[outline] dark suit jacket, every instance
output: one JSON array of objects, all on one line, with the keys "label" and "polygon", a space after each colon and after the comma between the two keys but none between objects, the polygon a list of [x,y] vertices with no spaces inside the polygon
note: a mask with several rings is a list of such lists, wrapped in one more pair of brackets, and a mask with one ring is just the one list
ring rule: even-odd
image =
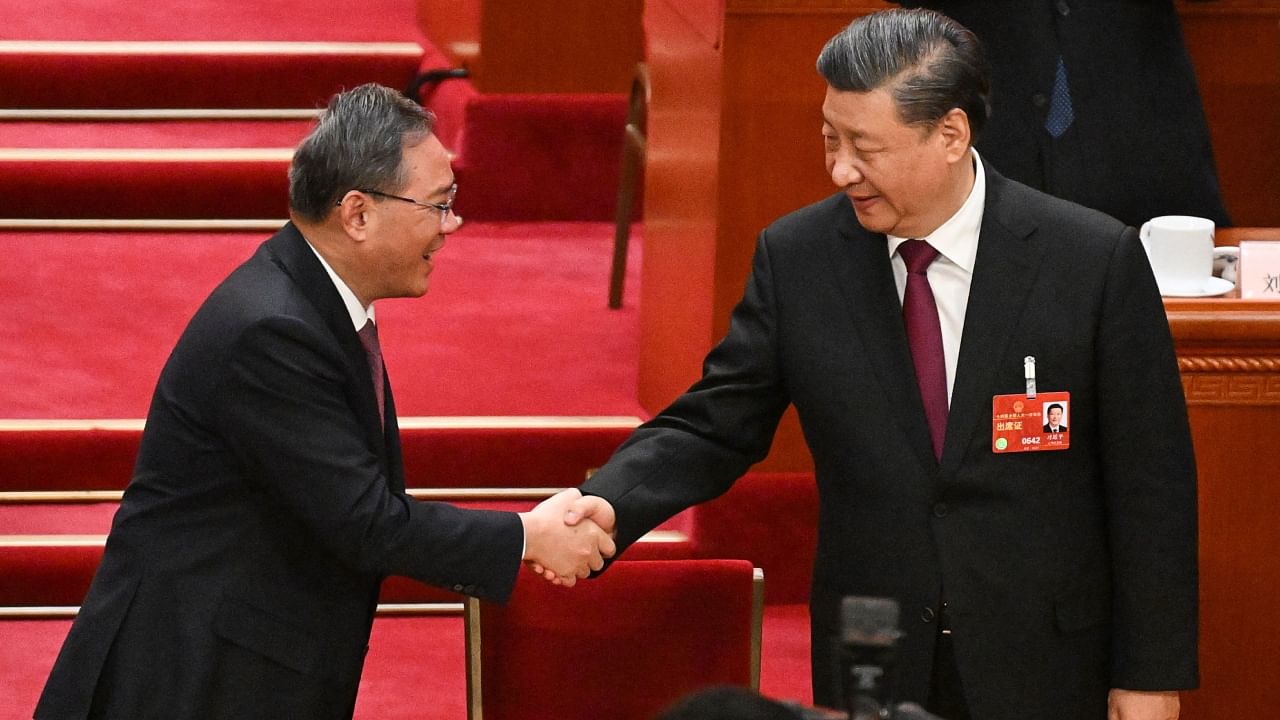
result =
[{"label": "dark suit jacket", "polygon": [[[905,7],[928,7],[946,13],[973,31],[986,46],[992,65],[992,119],[977,145],[982,155],[1009,178],[1101,211],[1136,226],[1158,215],[1176,214],[1208,217],[1220,225],[1231,224],[1221,199],[1208,131],[1192,64],[1185,47],[1177,13],[1172,0],[927,0],[900,2]],[[1044,130],[1059,55],[1065,60],[1075,121],[1057,141]]]},{"label": "dark suit jacket", "polygon": [[[901,604],[903,630],[897,680],[899,699],[922,701],[927,694],[940,598],[948,601],[958,665],[974,716],[996,720],[1103,718],[1108,688],[1186,688],[1197,684],[1197,572],[1195,467],[1182,390],[1162,302],[1136,233],[1110,218],[1032,190],[995,174],[988,164],[986,203],[941,463],[935,460],[914,375],[885,237],[862,229],[846,197],[840,194],[782,218],[761,233],[743,300],[734,310],[727,335],[706,359],[703,379],[633,435],[582,489],[610,500],[617,512],[620,548],[684,507],[713,498],[766,454],[782,410],[793,402],[814,460],[821,508],[811,601],[815,695],[818,702],[838,706],[830,665],[840,599],[847,594],[892,597]],[[1023,357],[1035,355],[1040,389],[1071,392],[1073,428],[1069,450],[1002,454],[992,453],[992,396],[1025,391]]]},{"label": "dark suit jacket", "polygon": [[522,528],[515,514],[460,510],[443,504],[416,502],[406,495],[391,387],[386,385],[387,428],[381,428],[367,358],[338,292],[299,232],[288,224],[210,294],[180,339],[159,378],[132,479],[116,515],[101,565],[49,678],[35,715],[39,718],[343,718],[351,715],[381,581],[388,574],[401,574],[489,599],[505,599],[521,562]]},{"label": "dark suit jacket", "polygon": [[[1052,431],[1051,425],[1045,424],[1043,427],[1043,431],[1047,433]],[[1058,425],[1058,432],[1065,432],[1069,429],[1064,425]]]}]

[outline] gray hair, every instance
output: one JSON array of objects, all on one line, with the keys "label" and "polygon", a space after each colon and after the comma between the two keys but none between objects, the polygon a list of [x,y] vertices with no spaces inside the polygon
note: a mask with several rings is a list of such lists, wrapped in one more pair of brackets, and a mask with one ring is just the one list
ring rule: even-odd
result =
[{"label": "gray hair", "polygon": [[979,137],[990,115],[990,65],[981,44],[973,33],[955,21],[935,11],[924,9],[891,9],[858,18],[828,42],[818,57],[817,68],[832,88],[843,91],[866,92],[887,86],[894,98],[901,120],[908,124],[932,124],[957,107],[968,115],[973,142]]},{"label": "gray hair", "polygon": [[407,181],[402,161],[404,147],[415,145],[428,137],[434,126],[434,115],[409,98],[390,88],[370,83],[334,95],[314,128],[295,151],[288,173],[290,207],[304,219],[321,222],[347,192],[354,189],[378,190],[392,192],[399,190]]}]

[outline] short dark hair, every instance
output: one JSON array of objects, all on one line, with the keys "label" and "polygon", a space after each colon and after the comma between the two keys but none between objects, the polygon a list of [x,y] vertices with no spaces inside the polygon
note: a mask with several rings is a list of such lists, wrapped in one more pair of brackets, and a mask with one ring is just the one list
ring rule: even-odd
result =
[{"label": "short dark hair", "polygon": [[711,686],[686,696],[660,714],[656,720],[800,720],[801,715],[790,708],[747,689],[734,686]]},{"label": "short dark hair", "polygon": [[902,121],[908,124],[932,124],[956,107],[968,115],[973,142],[979,137],[990,115],[990,65],[982,45],[973,33],[955,21],[938,12],[925,9],[892,9],[866,15],[855,20],[827,43],[818,57],[817,68],[832,88],[843,91],[868,92],[889,85]]},{"label": "short dark hair", "polygon": [[425,140],[434,128],[434,115],[401,93],[383,86],[370,83],[334,95],[314,128],[295,151],[288,174],[290,207],[303,218],[317,222],[322,221],[346,192],[356,188],[394,192],[404,186],[403,149]]},{"label": "short dark hair", "polygon": [[1061,411],[1065,410],[1062,405],[1058,403],[1051,403],[1046,409],[1046,414],[1050,411],[1055,408],[1059,409]]}]

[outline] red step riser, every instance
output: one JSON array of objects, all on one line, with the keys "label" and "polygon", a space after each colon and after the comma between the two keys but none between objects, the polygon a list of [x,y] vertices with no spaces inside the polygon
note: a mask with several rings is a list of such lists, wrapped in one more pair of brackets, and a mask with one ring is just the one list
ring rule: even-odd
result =
[{"label": "red step riser", "polygon": [[284,218],[288,213],[287,162],[253,161],[217,162],[135,162],[0,160],[0,185],[6,196],[0,216],[12,218],[61,218],[126,219],[141,218],[187,219]]},{"label": "red step riser", "polygon": [[[411,488],[452,487],[488,488],[517,487],[563,487],[581,483],[588,469],[600,466],[631,432],[628,428],[580,429],[409,429],[401,432],[407,486]],[[141,432],[87,430],[80,432],[58,431],[8,431],[0,434],[0,491],[43,491],[122,490],[130,478]]]},{"label": "red step riser", "polygon": [[153,108],[322,108],[333,93],[371,81],[399,89],[407,87],[418,71],[421,56],[314,55],[228,55],[0,54],[0,103],[9,108],[74,108],[97,109]]}]

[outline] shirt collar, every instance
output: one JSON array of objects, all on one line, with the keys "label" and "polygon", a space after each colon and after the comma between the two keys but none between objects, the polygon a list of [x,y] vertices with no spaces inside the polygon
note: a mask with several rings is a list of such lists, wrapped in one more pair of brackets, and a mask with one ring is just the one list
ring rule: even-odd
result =
[{"label": "shirt collar", "polygon": [[307,245],[315,255],[329,276],[343,301],[354,327],[358,333],[368,321],[376,321],[373,303],[364,308],[355,294],[311,243],[307,239]]},{"label": "shirt collar", "polygon": [[[975,263],[978,241],[985,204],[985,174],[982,161],[976,149],[971,148],[975,173],[975,181],[970,193],[960,208],[934,232],[923,238],[944,257],[971,274]],[[888,251],[891,257],[895,254],[899,245],[909,238],[888,235]]]}]

